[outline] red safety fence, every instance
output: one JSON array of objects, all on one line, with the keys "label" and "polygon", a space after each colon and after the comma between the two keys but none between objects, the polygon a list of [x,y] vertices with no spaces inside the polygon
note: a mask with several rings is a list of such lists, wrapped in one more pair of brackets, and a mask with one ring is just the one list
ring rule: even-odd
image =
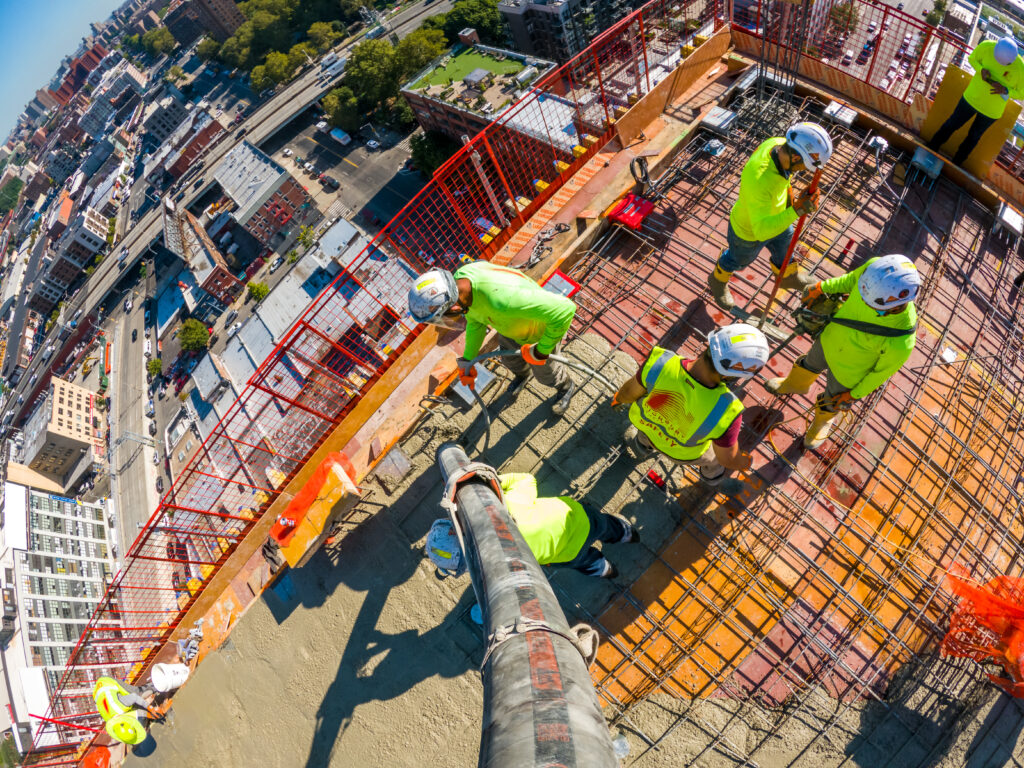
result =
[{"label": "red safety fence", "polygon": [[[363,395],[395,361],[416,334],[407,313],[406,294],[414,276],[431,265],[453,266],[464,258],[490,258],[563,183],[614,135],[614,119],[674,68],[682,46],[725,25],[716,0],[692,0],[672,4],[658,0],[627,17],[601,35],[586,51],[543,77],[435,173],[429,184],[377,235],[372,244],[317,297],[250,378],[240,396],[187,463],[124,557],[124,563],[84,630],[52,694],[48,719],[35,732],[36,745],[76,744],[93,736],[86,728],[102,726],[91,697],[94,681],[103,674],[136,683],[217,571],[292,478]],[[47,758],[45,753],[36,753],[27,764]]]},{"label": "red safety fence", "polygon": [[[491,258],[575,171],[614,136],[614,119],[668,75],[680,60],[681,49],[722,28],[730,21],[721,0],[654,0],[608,29],[570,62],[548,73],[441,167],[423,190],[388,223],[356,261],[323,290],[250,378],[240,396],[191,458],[125,556],[124,563],[83,632],[53,693],[48,718],[94,727],[100,723],[91,698],[92,683],[102,674],[136,682],[226,559],[319,446],[416,336],[404,298],[414,276],[432,265],[455,266],[462,258]],[[813,3],[806,28],[800,72],[871,105],[907,123],[905,110],[924,94],[934,94],[946,66],[963,58],[964,46],[957,39],[881,2],[854,0],[855,16],[835,11],[836,5]],[[732,34],[738,49],[757,56],[766,26],[769,40],[789,40],[796,6],[776,0],[732,0]],[[37,744],[74,744],[90,738],[91,732],[68,725],[41,725],[35,736]],[[40,752],[25,764],[36,765],[47,757]]]}]

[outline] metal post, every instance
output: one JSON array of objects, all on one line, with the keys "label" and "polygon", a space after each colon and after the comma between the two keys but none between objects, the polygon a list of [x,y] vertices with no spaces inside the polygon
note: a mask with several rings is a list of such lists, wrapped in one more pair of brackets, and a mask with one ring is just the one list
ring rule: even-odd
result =
[{"label": "metal post", "polygon": [[[438,448],[437,461],[445,481],[454,485],[455,509],[451,515],[463,533],[465,554],[474,589],[482,608],[486,637],[493,637],[496,629],[510,632],[503,641],[491,641],[483,667],[484,709],[479,768],[522,768],[561,765],[613,768],[617,765],[607,727],[585,661],[569,638],[571,631],[556,598],[536,560],[492,485],[479,474],[493,469],[472,465],[462,447],[447,442]],[[522,621],[535,622],[524,627]]]}]

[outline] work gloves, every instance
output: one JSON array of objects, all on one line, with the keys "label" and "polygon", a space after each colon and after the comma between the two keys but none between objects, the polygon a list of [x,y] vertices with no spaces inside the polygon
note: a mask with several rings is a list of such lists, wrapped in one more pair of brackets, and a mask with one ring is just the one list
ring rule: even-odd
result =
[{"label": "work gloves", "polygon": [[612,396],[610,404],[611,409],[618,412],[622,412],[628,410],[631,404],[619,401],[617,393]]},{"label": "work gloves", "polygon": [[811,307],[819,298],[823,296],[822,285],[821,280],[814,285],[806,289],[802,298],[802,304],[806,307]]},{"label": "work gloves", "polygon": [[851,409],[855,401],[847,390],[832,397],[826,397],[825,393],[820,394],[816,399],[816,404],[819,409],[826,412],[847,411]]},{"label": "work gloves", "polygon": [[476,368],[471,361],[460,357],[457,361],[459,368],[459,382],[471,390],[475,390],[475,385],[477,374]]},{"label": "work gloves", "polygon": [[793,208],[800,216],[804,216],[813,213],[818,207],[820,199],[820,194],[816,189],[813,193],[803,192],[797,197],[793,204]]},{"label": "work gloves", "polygon": [[524,344],[521,348],[520,352],[523,360],[532,365],[539,366],[545,365],[549,356],[548,354],[540,353],[536,345]]}]

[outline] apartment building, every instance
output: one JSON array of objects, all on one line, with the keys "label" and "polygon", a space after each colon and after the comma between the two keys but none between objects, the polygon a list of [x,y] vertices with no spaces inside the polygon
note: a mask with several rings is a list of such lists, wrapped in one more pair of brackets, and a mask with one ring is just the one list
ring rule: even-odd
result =
[{"label": "apartment building", "polygon": [[166,247],[184,261],[195,283],[185,291],[185,300],[191,316],[203,321],[220,314],[243,291],[243,285],[229,269],[224,258],[196,217],[184,210],[173,209],[168,205],[164,205],[164,238]]},{"label": "apartment building", "polygon": [[18,748],[23,751],[31,745],[31,729],[39,723],[29,717],[47,709],[50,693],[56,686],[73,649],[104,594],[115,569],[116,548],[106,504],[82,502],[12,482],[4,482],[2,546],[0,550],[0,566],[3,576],[0,645],[13,729]]},{"label": "apartment building", "polygon": [[106,455],[107,425],[105,412],[99,404],[100,396],[90,390],[53,376],[47,389],[45,399],[28,418],[23,431],[24,439],[18,458],[21,463],[67,488],[89,469],[93,463],[104,459]]},{"label": "apartment building", "polygon": [[628,0],[499,0],[498,9],[502,16],[512,47],[519,51],[563,63],[587,47],[593,38],[632,11],[635,6]]},{"label": "apartment building", "polygon": [[70,286],[80,278],[86,268],[106,243],[109,220],[95,209],[87,207],[79,211],[72,224],[65,229],[62,235],[53,245],[53,254],[47,271],[36,280],[27,305],[40,313],[49,313]]}]

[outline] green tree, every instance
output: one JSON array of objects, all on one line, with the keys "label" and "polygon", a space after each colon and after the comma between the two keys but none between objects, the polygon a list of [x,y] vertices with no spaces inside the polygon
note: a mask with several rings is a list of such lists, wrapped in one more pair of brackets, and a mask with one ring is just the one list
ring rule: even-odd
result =
[{"label": "green tree", "polygon": [[5,184],[0,190],[0,214],[5,214],[14,209],[17,205],[20,194],[23,187],[24,183],[20,178],[14,177]]},{"label": "green tree", "polygon": [[856,31],[859,17],[859,13],[852,0],[847,0],[845,2],[834,5],[829,12],[829,16],[832,26],[837,30],[849,33]]},{"label": "green tree", "polygon": [[316,58],[318,54],[317,49],[308,42],[296,43],[289,51],[288,54],[289,63],[291,64],[293,72]]},{"label": "green tree", "polygon": [[270,290],[268,286],[264,283],[258,282],[250,282],[247,287],[248,296],[257,302],[261,301],[269,294]]},{"label": "green tree", "polygon": [[221,48],[221,44],[217,41],[209,37],[204,37],[197,46],[196,51],[197,55],[204,61],[210,61],[218,58]]},{"label": "green tree", "polygon": [[470,27],[475,28],[484,43],[495,45],[503,43],[505,37],[503,23],[496,3],[491,0],[459,0],[445,16],[444,31],[449,43],[453,45],[458,42],[458,33],[463,29]]},{"label": "green tree", "polygon": [[425,133],[417,133],[412,136],[410,141],[413,163],[422,171],[428,175],[432,174],[459,149],[460,145],[455,141],[445,134],[435,131],[429,131]]},{"label": "green tree", "polygon": [[292,75],[294,71],[294,67],[291,63],[288,55],[277,51],[273,51],[267,55],[264,67],[266,77],[276,84],[287,81]]},{"label": "green tree", "polygon": [[399,71],[399,80],[403,81],[417,73],[441,54],[447,48],[445,34],[439,30],[430,30],[418,29],[401,40],[394,48],[394,58]]},{"label": "green tree", "polygon": [[358,99],[352,89],[347,86],[342,86],[331,91],[323,98],[322,103],[330,123],[347,131],[355,131],[361,125],[364,115],[359,107]]},{"label": "green tree", "polygon": [[168,53],[174,49],[177,44],[171,32],[165,27],[161,26],[148,31],[142,37],[141,42],[146,51],[155,55],[159,55]]},{"label": "green tree", "polygon": [[298,250],[292,249],[287,253],[287,261],[289,264],[293,264],[297,262],[299,258]]},{"label": "green tree", "polygon": [[379,40],[365,40],[353,48],[346,69],[345,84],[352,88],[357,97],[361,107],[371,110],[388,98],[397,93],[397,74],[393,47],[389,41]]},{"label": "green tree", "polygon": [[306,225],[301,228],[297,238],[297,242],[306,249],[312,247],[314,240],[313,227]]},{"label": "green tree", "polygon": [[267,75],[265,66],[259,65],[252,70],[250,77],[253,88],[257,91],[261,91],[272,86],[276,83]]},{"label": "green tree", "polygon": [[132,35],[127,35],[122,38],[122,47],[132,51],[138,51],[142,50],[141,38],[139,34],[134,34]]},{"label": "green tree", "polygon": [[159,376],[162,372],[162,362],[161,358],[158,357],[152,358],[146,363],[146,371],[153,376]]},{"label": "green tree", "polygon": [[206,326],[199,321],[193,318],[184,320],[178,331],[178,339],[182,350],[190,352],[197,352],[207,349],[209,342],[210,335]]},{"label": "green tree", "polygon": [[306,35],[311,43],[315,46],[318,51],[323,52],[329,48],[342,36],[329,23],[323,22],[315,22],[308,29]]},{"label": "green tree", "polygon": [[170,82],[177,82],[185,77],[185,72],[179,65],[172,65],[164,79]]}]

